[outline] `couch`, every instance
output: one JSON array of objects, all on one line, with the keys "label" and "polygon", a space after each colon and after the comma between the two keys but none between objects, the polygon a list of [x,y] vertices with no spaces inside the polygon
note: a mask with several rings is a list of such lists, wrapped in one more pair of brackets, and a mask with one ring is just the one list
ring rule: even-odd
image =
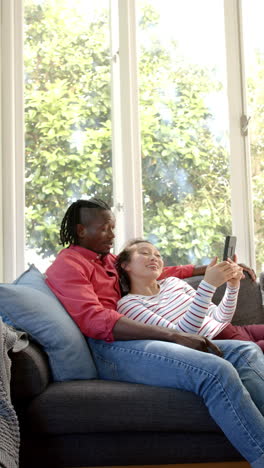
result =
[{"label": "couch", "polygon": [[[19,419],[21,433],[20,468],[51,468],[140,465],[237,461],[242,460],[241,456],[229,442],[210,416],[201,398],[192,393],[180,390],[113,381],[104,381],[97,378],[60,381],[54,381],[49,358],[43,346],[33,339],[27,348],[19,353],[11,354],[12,366],[11,395]],[[237,310],[233,319],[234,324],[264,323],[261,286],[259,282],[252,282],[248,276],[241,284]],[[219,303],[224,291],[224,285],[216,291],[214,302]],[[202,277],[194,277],[187,280],[193,287],[197,287]]]}]

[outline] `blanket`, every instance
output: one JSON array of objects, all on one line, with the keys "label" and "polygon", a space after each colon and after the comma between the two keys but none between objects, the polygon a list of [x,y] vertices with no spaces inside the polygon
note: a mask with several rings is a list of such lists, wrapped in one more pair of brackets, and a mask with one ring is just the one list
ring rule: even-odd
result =
[{"label": "blanket", "polygon": [[17,331],[11,327],[3,323],[0,316],[0,468],[17,468],[19,464],[19,449],[20,439],[19,426],[17,416],[13,406],[11,402],[10,391],[11,365],[11,361],[7,353],[12,349],[16,353],[28,345],[26,333]]}]

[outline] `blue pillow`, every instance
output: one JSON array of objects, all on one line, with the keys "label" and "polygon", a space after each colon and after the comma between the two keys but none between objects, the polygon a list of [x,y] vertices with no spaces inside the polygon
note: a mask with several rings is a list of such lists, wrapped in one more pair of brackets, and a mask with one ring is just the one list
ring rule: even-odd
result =
[{"label": "blue pillow", "polygon": [[0,314],[4,321],[14,326],[15,328],[26,331],[32,338],[42,345],[48,356],[54,380],[59,381],[97,378],[96,368],[87,343],[83,335],[63,306],[50,289],[45,282],[45,278],[33,264],[30,268],[11,284],[0,284]]}]

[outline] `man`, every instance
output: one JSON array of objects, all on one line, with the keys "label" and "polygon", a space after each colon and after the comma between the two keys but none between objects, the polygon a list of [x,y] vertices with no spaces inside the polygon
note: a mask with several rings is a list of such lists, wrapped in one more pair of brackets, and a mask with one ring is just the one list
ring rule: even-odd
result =
[{"label": "man", "polygon": [[[121,380],[159,386],[178,388],[194,392],[202,397],[210,413],[232,443],[251,464],[253,468],[264,467],[264,362],[262,352],[255,344],[237,341],[217,341],[213,343],[204,337],[177,332],[173,329],[139,323],[121,315],[116,312],[116,304],[120,296],[119,282],[115,265],[115,256],[109,253],[113,244],[115,221],[110,209],[103,201],[92,199],[88,201],[80,200],[72,204],[67,211],[61,225],[61,242],[70,246],[61,251],[47,272],[47,283],[63,304],[83,333],[89,338],[89,342],[100,377],[104,379]],[[162,278],[177,272],[177,267],[169,267],[162,272]],[[235,277],[237,267],[234,263],[232,273]],[[225,277],[223,283],[230,278]]]}]

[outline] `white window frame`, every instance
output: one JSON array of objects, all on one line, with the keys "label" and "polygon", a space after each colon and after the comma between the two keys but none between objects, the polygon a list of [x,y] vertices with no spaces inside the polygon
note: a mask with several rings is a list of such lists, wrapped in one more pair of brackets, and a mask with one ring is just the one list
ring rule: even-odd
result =
[{"label": "white window frame", "polygon": [[24,218],[24,119],[23,89],[24,85],[23,68],[23,6],[21,0],[1,0],[1,15],[2,19],[1,32],[1,68],[2,72],[1,93],[1,158],[2,166],[1,189],[2,200],[1,209],[2,227],[1,234],[2,238],[1,249],[1,263],[2,281],[11,282],[24,268],[25,231]]},{"label": "white window frame", "polygon": [[[1,0],[1,67],[2,71],[1,94],[1,173],[0,218],[2,226],[0,234],[0,274],[3,281],[11,281],[24,270],[25,229],[24,224],[24,152],[23,57],[23,0]],[[117,232],[116,251],[121,248],[126,239],[143,235],[143,216],[140,133],[138,95],[136,21],[136,0],[111,0],[112,38],[112,71],[114,79],[112,85],[113,159],[114,207],[117,218]],[[241,0],[224,0],[227,62],[227,77],[229,104],[230,154],[233,233],[238,236],[238,253],[240,260],[255,267],[253,219],[249,142],[248,136],[241,134],[240,120],[242,115],[247,115],[246,108],[244,70],[242,39]]]},{"label": "white window frame", "polygon": [[117,253],[128,239],[143,236],[143,211],[141,173],[141,154],[140,135],[138,93],[137,60],[136,21],[135,2],[130,0],[113,0],[111,10],[115,9],[112,16],[112,76],[113,80],[112,89],[112,101],[113,117],[112,122],[113,134],[113,169],[114,203],[117,225],[115,248]]},{"label": "white window frame", "polygon": [[256,265],[255,260],[254,230],[252,188],[251,183],[251,167],[249,137],[249,131],[245,132],[242,131],[242,118],[247,119],[245,69],[243,45],[243,34],[242,7],[241,0],[225,0],[224,6],[225,10],[225,27],[226,49],[227,73],[227,84],[229,115],[230,155],[231,195],[231,207],[233,234],[237,236],[237,252],[239,259],[250,266],[255,269]]}]

